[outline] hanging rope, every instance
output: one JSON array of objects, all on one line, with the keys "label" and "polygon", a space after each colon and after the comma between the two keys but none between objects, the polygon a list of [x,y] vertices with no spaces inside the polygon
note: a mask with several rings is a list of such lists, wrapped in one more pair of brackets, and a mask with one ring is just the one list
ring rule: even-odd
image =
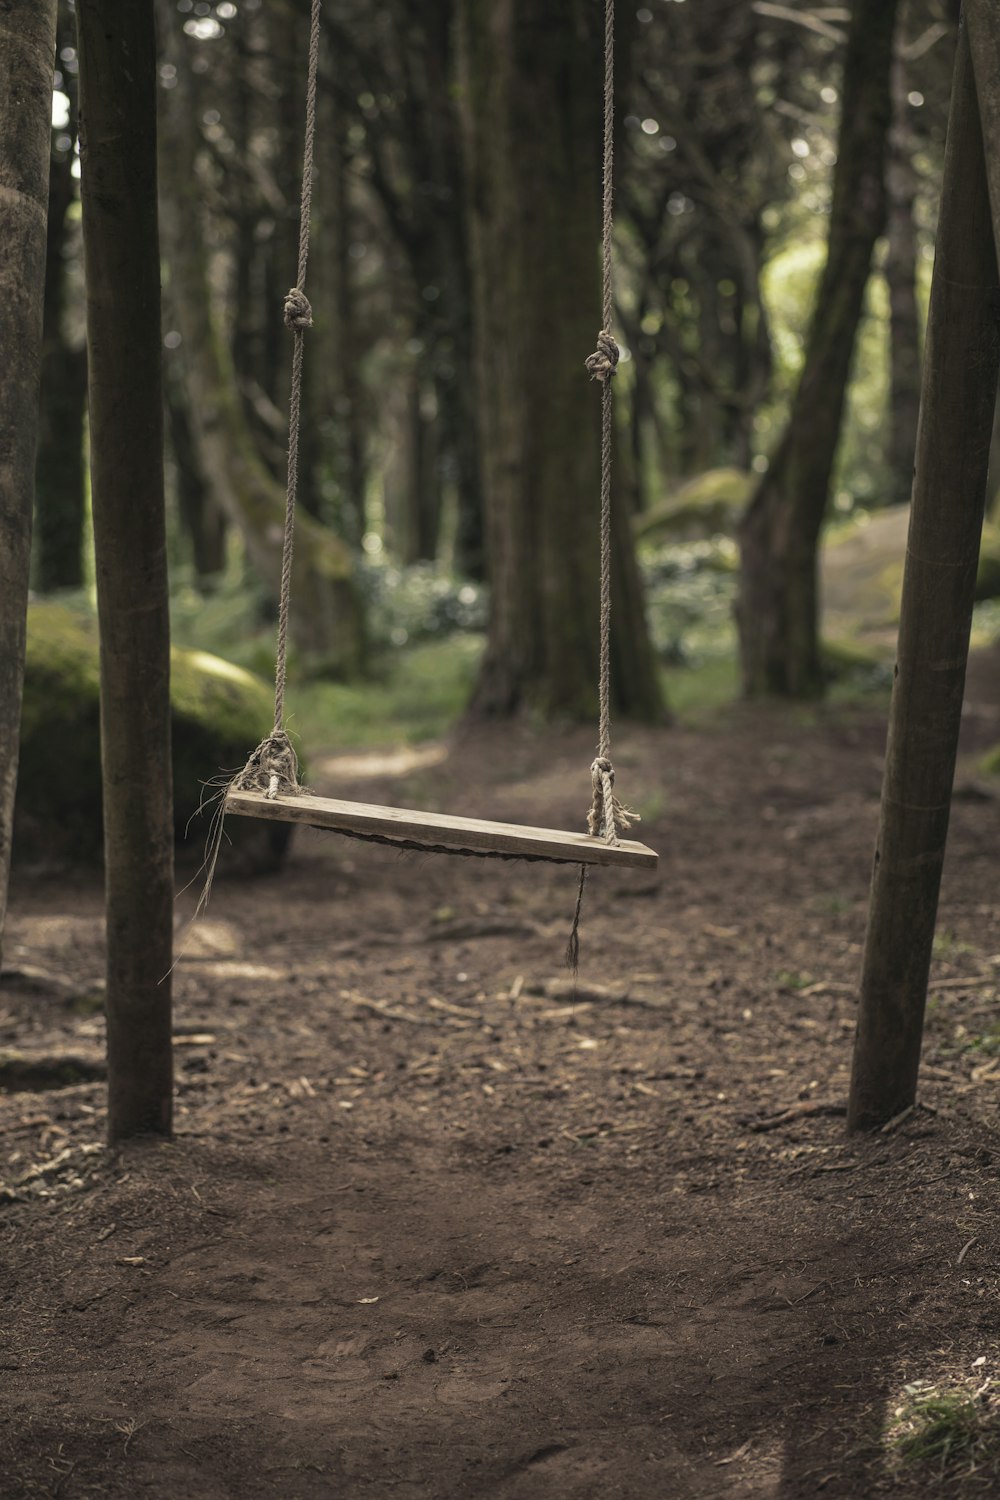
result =
[{"label": "hanging rope", "polygon": [[271,799],[299,791],[297,755],[284,728],[284,704],[287,670],[287,644],[291,593],[301,420],[304,335],[313,323],[311,306],[304,290],[308,262],[314,167],[321,0],[311,0],[304,151],[301,187],[297,279],[284,300],[283,318],[293,337],[292,365],[289,414],[287,481],[278,618],[273,729],[270,735],[253,751],[242,771],[230,782],[233,789],[262,791]]},{"label": "hanging rope", "polygon": [[[613,320],[613,226],[614,88],[614,0],[605,0],[602,246],[602,324],[593,353],[584,361],[589,374],[602,385],[600,536],[599,731],[597,756],[591,766],[592,798],[587,820],[589,833],[613,844],[639,817],[622,804],[614,793],[615,773],[611,759],[610,682],[612,445],[613,431],[612,385],[619,360],[619,349],[611,331]],[[588,866],[581,865],[576,905],[567,951],[567,964],[576,973],[579,959],[579,926]]]}]

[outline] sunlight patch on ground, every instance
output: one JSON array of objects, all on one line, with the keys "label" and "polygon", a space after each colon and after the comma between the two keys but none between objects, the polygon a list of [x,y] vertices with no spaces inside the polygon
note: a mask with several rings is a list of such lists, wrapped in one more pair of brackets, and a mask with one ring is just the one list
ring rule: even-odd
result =
[{"label": "sunlight patch on ground", "polygon": [[180,957],[190,960],[232,957],[240,951],[241,941],[239,930],[233,923],[220,919],[201,917],[186,933]]},{"label": "sunlight patch on ground", "polygon": [[334,780],[341,778],[399,778],[414,772],[439,765],[447,759],[448,748],[439,741],[430,744],[386,750],[375,750],[358,754],[333,755],[320,757],[313,763],[317,776]]},{"label": "sunlight patch on ground", "polygon": [[178,965],[186,967],[210,964],[212,977],[216,979],[235,979],[264,981],[287,980],[289,970],[271,965],[265,965],[241,961],[200,957],[184,954],[178,960]]}]

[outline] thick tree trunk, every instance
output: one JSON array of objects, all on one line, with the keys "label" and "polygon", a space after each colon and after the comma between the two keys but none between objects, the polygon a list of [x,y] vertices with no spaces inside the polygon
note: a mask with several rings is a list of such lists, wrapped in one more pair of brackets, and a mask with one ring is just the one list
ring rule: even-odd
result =
[{"label": "thick tree trunk", "polygon": [[[600,304],[597,248],[600,236],[600,8],[579,0],[555,8],[538,0],[462,0],[458,6],[463,114],[476,322],[478,428],[483,469],[491,607],[488,644],[472,707],[482,713],[509,714],[523,708],[581,718],[595,713],[598,648],[599,468],[600,388],[588,385],[582,362],[594,347]],[[627,580],[613,612],[616,659],[630,662],[631,678],[613,681],[618,710],[654,720],[663,714],[657,676],[640,609],[628,614],[621,601],[640,599],[635,557],[625,528],[617,527],[618,567]]]},{"label": "thick tree trunk", "polygon": [[29,576],[36,431],[44,299],[52,85],[56,27],[56,0],[10,0],[0,8],[0,198],[4,206],[4,229],[0,241],[0,409],[0,960],[7,903],[14,801],[16,788]]},{"label": "thick tree trunk", "polygon": [[[163,45],[177,67],[177,86],[161,93],[164,127],[161,132],[162,220],[173,303],[182,340],[194,440],[199,465],[216,503],[242,535],[249,557],[264,584],[277,595],[280,574],[285,501],[281,485],[264,467],[247,427],[230,353],[218,329],[210,291],[208,259],[201,224],[201,206],[197,174],[197,121],[183,55],[179,54],[174,7],[164,2],[158,7]],[[301,511],[296,524],[291,617],[294,644],[332,674],[345,675],[357,671],[363,656],[363,624],[360,599],[354,583],[352,558],[346,545],[328,529]]]},{"label": "thick tree trunk", "polygon": [[[45,278],[45,302],[35,494],[35,583],[40,592],[79,587],[83,584],[83,541],[85,520],[84,427],[87,381],[85,348],[68,340],[65,324],[67,281],[67,253],[70,243],[70,210],[76,197],[73,145],[77,130],[76,80],[67,67],[63,74],[63,88],[70,100],[70,118],[65,128],[54,131],[49,186],[48,227]],[[75,19],[65,3],[60,9],[57,37],[59,48],[75,45]],[[67,144],[56,145],[60,136]]]},{"label": "thick tree trunk", "polygon": [[[961,716],[1000,349],[1000,297],[982,141],[968,40],[964,30],[959,37],[930,308],[916,465],[903,587],[898,653],[864,958],[848,1120],[850,1130],[876,1128],[915,1101],[925,1003]],[[989,144],[1000,150],[1000,127]],[[984,25],[996,33],[992,16]]]},{"label": "thick tree trunk", "polygon": [[920,399],[921,357],[920,320],[917,299],[917,244],[915,214],[918,178],[912,161],[915,143],[909,120],[907,73],[901,45],[897,43],[891,71],[892,120],[886,176],[888,206],[887,225],[887,248],[884,272],[889,293],[890,315],[890,371],[889,460],[891,491],[888,498],[892,504],[910,502]]},{"label": "thick tree trunk", "polygon": [[173,825],[170,708],[170,645],[163,481],[160,278],[156,183],[156,51],[152,0],[78,0],[81,119],[81,177],[87,305],[91,474],[101,646],[101,710],[107,933],[108,1132],[111,1142],[142,1133],[170,1134],[172,1119],[171,969],[173,910]]},{"label": "thick tree trunk", "polygon": [[830,219],[828,254],[808,339],[805,360],[785,432],[751,502],[740,531],[742,566],[737,614],[744,693],[750,696],[812,697],[823,693],[818,614],[817,553],[838,441],[857,328],[860,321],[873,250],[885,218],[884,153],[890,118],[889,82],[896,0],[855,0],[844,66],[842,115]]}]

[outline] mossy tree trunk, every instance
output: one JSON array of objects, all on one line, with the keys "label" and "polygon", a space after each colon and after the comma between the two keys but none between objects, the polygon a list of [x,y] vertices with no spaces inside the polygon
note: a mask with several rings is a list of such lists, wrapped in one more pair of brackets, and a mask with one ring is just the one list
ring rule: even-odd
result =
[{"label": "mossy tree trunk", "polygon": [[[211,294],[208,255],[202,224],[202,205],[197,163],[199,144],[197,102],[188,61],[180,51],[179,19],[173,6],[163,0],[157,5],[162,48],[177,68],[175,88],[161,91],[163,129],[160,134],[161,212],[172,303],[182,341],[193,438],[200,469],[216,503],[241,535],[251,561],[265,586],[277,597],[281,568],[284,501],[283,487],[264,466],[248,428],[230,351],[219,329]],[[363,617],[350,551],[341,539],[302,510],[296,524],[291,621],[294,645],[331,673],[348,675],[359,667],[363,654]],[[281,322],[280,304],[273,315]]]},{"label": "mossy tree trunk", "polygon": [[[460,104],[465,147],[476,338],[477,412],[486,517],[487,566],[492,598],[488,643],[472,707],[481,713],[507,715],[523,708],[584,719],[595,712],[598,651],[599,481],[600,387],[588,384],[583,362],[594,346],[600,318],[601,7],[579,0],[554,7],[541,0],[459,0]],[[636,561],[626,526],[617,525],[614,657],[630,669],[612,681],[617,710],[651,720],[663,713],[654,662],[643,618]]]},{"label": "mossy tree trunk", "polygon": [[[959,35],[924,362],[920,420],[880,821],[871,890],[848,1117],[850,1130],[876,1129],[915,1101],[925,1004],[962,709],[1000,352],[1000,292],[975,81],[965,29]],[[1000,91],[996,83],[1000,53],[994,7],[966,0],[970,35],[985,44],[976,54],[976,73],[983,78],[987,149],[992,153],[994,220],[1000,227]]]},{"label": "mossy tree trunk", "polygon": [[81,178],[87,311],[91,476],[100,636],[102,761],[107,929],[108,1134],[111,1142],[142,1133],[170,1134],[172,1120],[171,980],[173,908],[173,821],[170,706],[170,643],[163,479],[160,277],[156,160],[156,48],[152,0],[78,0],[81,126]]},{"label": "mossy tree trunk", "polygon": [[4,206],[3,233],[0,237],[0,376],[0,960],[7,902],[22,697],[36,446],[36,430],[44,303],[52,83],[56,29],[56,0],[8,0],[0,9],[0,192]]},{"label": "mossy tree trunk", "polygon": [[819,697],[824,687],[820,650],[817,554],[839,437],[856,336],[861,316],[874,246],[885,222],[884,155],[891,114],[889,80],[897,0],[854,0],[843,73],[842,112],[829,227],[828,253],[806,346],[805,358],[785,432],[751,501],[740,529],[741,575],[737,609],[743,688],[747,696]]},{"label": "mossy tree trunk", "polygon": [[[68,125],[54,129],[50,170],[42,359],[34,524],[35,584],[40,592],[79,587],[83,584],[83,541],[85,521],[84,429],[87,383],[85,346],[68,338],[66,324],[68,254],[71,243],[71,212],[77,193],[74,171],[77,124],[76,78],[67,64],[62,70],[62,90],[71,102]],[[60,6],[57,33],[58,50],[75,46],[75,21],[65,0]]]}]

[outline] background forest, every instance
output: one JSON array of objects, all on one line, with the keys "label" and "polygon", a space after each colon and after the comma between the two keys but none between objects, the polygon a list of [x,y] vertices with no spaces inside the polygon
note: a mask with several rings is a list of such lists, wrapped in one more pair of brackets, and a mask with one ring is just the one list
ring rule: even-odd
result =
[{"label": "background forest", "polygon": [[[618,711],[651,721],[747,693],[814,697],[845,674],[854,688],[882,681],[898,586],[914,444],[924,299],[929,278],[956,20],[945,0],[815,7],[745,0],[658,0],[618,16],[615,311],[622,358],[616,383],[615,684]],[[517,20],[468,0],[329,1],[324,17],[306,379],[294,633],[295,727],[309,744],[432,737],[462,710],[586,717],[596,701],[598,399],[582,368],[599,320],[600,16],[592,1],[519,7]],[[176,643],[269,676],[279,555],[291,343],[280,312],[295,267],[308,13],[298,0],[161,0],[160,170],[173,635]],[[54,672],[70,692],[91,594],[74,13],[62,5],[55,94],[26,729],[30,736]],[[821,647],[814,585],[821,531],[827,618]],[[987,532],[980,592],[1000,582],[1000,555]],[[211,746],[236,761],[244,726]],[[215,691],[191,662],[193,696]]]},{"label": "background forest", "polygon": [[[0,1254],[5,1288],[0,1490],[4,1496],[429,1496],[436,1500],[681,1496],[695,1500],[996,1494],[1000,1470],[1000,1370],[997,1353],[1000,1018],[1000,508],[996,399],[1000,338],[1000,12],[987,0],[797,0],[47,0],[7,0],[0,17],[0,933]],[[614,301],[601,270],[606,35],[615,39]],[[319,90],[311,242],[299,182],[318,38]],[[285,496],[298,471],[293,564]],[[306,761],[298,785],[286,725]]]}]

